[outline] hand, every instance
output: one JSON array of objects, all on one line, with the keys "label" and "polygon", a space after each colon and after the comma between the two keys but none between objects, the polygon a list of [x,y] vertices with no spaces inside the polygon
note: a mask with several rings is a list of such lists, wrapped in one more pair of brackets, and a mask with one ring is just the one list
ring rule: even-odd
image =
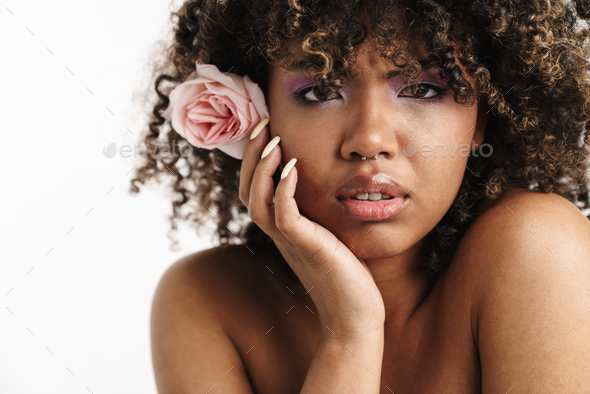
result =
[{"label": "hand", "polygon": [[294,197],[298,176],[296,165],[292,168],[287,177],[279,182],[274,196],[274,186],[272,176],[281,162],[282,154],[279,143],[265,158],[261,159],[262,153],[267,144],[271,140],[268,127],[264,127],[258,136],[248,143],[241,166],[239,193],[240,199],[248,209],[251,219],[268,235],[273,239],[277,247],[304,287],[311,290],[309,294],[317,308],[323,331],[327,325],[336,335],[353,336],[364,333],[372,333],[383,329],[385,314],[383,299],[366,264],[360,260],[333,234],[325,228],[300,214]]}]

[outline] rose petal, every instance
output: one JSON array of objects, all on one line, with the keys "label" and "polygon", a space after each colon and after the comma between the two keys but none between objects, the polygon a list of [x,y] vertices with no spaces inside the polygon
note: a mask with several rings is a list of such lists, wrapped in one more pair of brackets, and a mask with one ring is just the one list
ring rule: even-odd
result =
[{"label": "rose petal", "polygon": [[240,95],[248,97],[248,94],[244,85],[242,77],[234,73],[228,73],[230,74],[222,73],[214,64],[209,64],[199,63],[197,60],[196,65],[196,71],[200,77],[206,78],[210,80],[217,81],[220,85],[225,86],[232,91],[240,94]]},{"label": "rose petal", "polygon": [[242,139],[233,143],[226,144],[220,145],[216,148],[222,151],[228,155],[237,159],[242,160],[244,156],[245,149],[249,142],[248,138]]},{"label": "rose petal", "polygon": [[244,84],[247,90],[248,95],[261,119],[270,117],[268,108],[266,104],[266,100],[264,94],[260,88],[259,85],[253,82],[248,75],[245,75],[243,79],[244,80]]}]

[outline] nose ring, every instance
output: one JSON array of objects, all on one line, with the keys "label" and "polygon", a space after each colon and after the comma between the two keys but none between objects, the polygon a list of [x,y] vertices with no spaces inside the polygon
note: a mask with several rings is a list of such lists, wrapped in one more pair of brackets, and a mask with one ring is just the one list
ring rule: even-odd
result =
[{"label": "nose ring", "polygon": [[[372,157],[374,158],[372,159],[376,160],[378,157],[378,155],[376,155]],[[365,156],[361,156],[362,161],[363,160],[366,160],[366,157]]]}]

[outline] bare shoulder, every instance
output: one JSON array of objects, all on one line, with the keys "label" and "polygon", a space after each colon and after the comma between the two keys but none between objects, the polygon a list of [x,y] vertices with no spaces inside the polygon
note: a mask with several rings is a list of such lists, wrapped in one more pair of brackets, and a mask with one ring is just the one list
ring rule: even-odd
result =
[{"label": "bare shoulder", "polygon": [[186,256],[173,263],[165,272],[160,282],[160,286],[173,292],[185,302],[190,303],[192,299],[197,299],[201,307],[206,307],[215,312],[223,325],[227,328],[224,312],[232,309],[236,302],[247,303],[250,296],[256,294],[256,290],[264,279],[260,272],[265,265],[273,267],[267,252],[240,245],[222,245],[197,252]]},{"label": "bare shoulder", "polygon": [[256,279],[249,264],[255,262],[237,246],[223,246],[200,251],[184,257],[172,264],[165,272],[160,280],[153,298],[151,316],[151,341],[154,372],[159,393],[206,392],[213,387],[222,392],[252,393],[251,383],[240,353],[230,331],[230,316],[251,302],[250,293]]},{"label": "bare shoulder", "polygon": [[[486,202],[480,206],[472,224],[460,240],[451,266],[452,270],[467,270],[471,268],[481,270],[480,261],[491,253],[485,248],[493,242],[497,243],[512,242],[519,243],[522,236],[528,235],[533,236],[538,227],[545,228],[555,225],[574,225],[583,228],[589,229],[590,222],[573,203],[563,197],[556,194],[524,189],[512,189],[496,200]],[[520,231],[524,229],[527,233]]]},{"label": "bare shoulder", "polygon": [[474,334],[481,360],[483,391],[508,391],[518,386],[521,392],[540,392],[549,387],[558,392],[587,391],[590,386],[590,378],[581,364],[590,359],[590,346],[586,339],[590,334],[590,327],[586,322],[590,297],[587,287],[590,282],[590,222],[572,202],[556,194],[524,189],[513,189],[488,206],[474,222],[458,248],[464,268],[468,269],[473,279],[473,314]]},{"label": "bare shoulder", "polygon": [[581,211],[570,201],[560,195],[553,193],[545,193],[538,190],[533,190],[518,188],[507,191],[504,195],[488,204],[485,204],[486,208],[481,216],[485,216],[487,220],[492,216],[497,216],[498,213],[505,210],[512,215],[516,216],[518,212],[514,212],[514,207],[518,210],[523,210],[523,213],[530,214],[538,214],[545,215],[543,219],[552,219],[552,213],[559,213],[557,214],[566,213],[573,214],[581,218],[585,218]]},{"label": "bare shoulder", "polygon": [[514,189],[507,192],[500,198],[487,205],[485,209],[474,221],[472,225],[461,241],[465,247],[481,253],[481,257],[490,256],[485,247],[497,246],[504,250],[510,248],[525,248],[544,243],[546,247],[545,252],[552,253],[551,245],[562,246],[575,244],[584,241],[590,234],[590,220],[571,202],[558,194],[525,189]]},{"label": "bare shoulder", "polygon": [[[486,209],[477,217],[461,241],[457,251],[470,267],[476,279],[475,288],[481,291],[483,282],[498,275],[518,268],[519,264],[529,264],[528,268],[542,269],[539,260],[532,257],[554,258],[567,252],[569,257],[580,261],[590,245],[590,221],[572,202],[557,194],[525,189],[514,189],[505,193],[502,197],[487,205]],[[516,264],[515,259],[521,261]]]}]

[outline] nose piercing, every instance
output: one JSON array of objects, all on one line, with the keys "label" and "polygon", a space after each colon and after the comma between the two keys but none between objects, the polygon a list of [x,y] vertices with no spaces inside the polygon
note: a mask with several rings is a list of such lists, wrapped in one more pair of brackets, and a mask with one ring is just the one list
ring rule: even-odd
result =
[{"label": "nose piercing", "polygon": [[[376,155],[372,157],[374,158],[372,159],[376,160],[378,157],[378,155]],[[366,157],[362,156],[361,157],[362,160],[366,160]]]}]

